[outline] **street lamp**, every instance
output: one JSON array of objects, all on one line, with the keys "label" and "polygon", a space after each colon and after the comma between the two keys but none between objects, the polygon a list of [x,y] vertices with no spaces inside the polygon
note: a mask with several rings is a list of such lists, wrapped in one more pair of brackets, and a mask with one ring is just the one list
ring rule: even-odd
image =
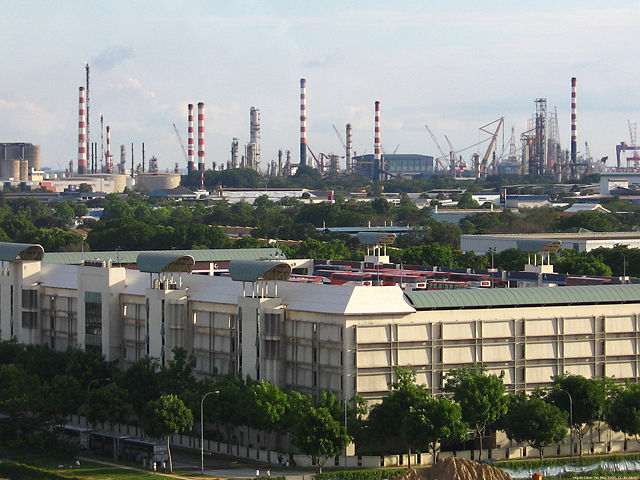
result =
[{"label": "street lamp", "polygon": [[211,394],[217,394],[220,392],[217,390],[205,393],[201,400],[200,419],[201,417],[201,430],[200,428],[201,438],[201,475],[204,475],[204,447],[203,443],[204,439],[204,426],[203,407],[204,401],[207,396]]},{"label": "street lamp", "polygon": [[626,254],[624,253],[622,253],[623,259],[623,276],[622,283],[624,284],[628,283],[626,281]]},{"label": "street lamp", "polygon": [[490,271],[491,275],[491,283],[490,288],[493,288],[494,280],[494,273],[498,270],[494,268],[494,255],[496,252],[497,248],[495,247],[490,247],[488,250],[491,256],[491,267],[489,271]]},{"label": "street lamp", "polygon": [[563,392],[567,394],[569,398],[570,405],[570,409],[569,414],[570,412],[570,456],[573,456],[573,440],[572,429],[573,425],[572,408],[572,398],[569,392],[561,388],[558,388],[558,390]]}]

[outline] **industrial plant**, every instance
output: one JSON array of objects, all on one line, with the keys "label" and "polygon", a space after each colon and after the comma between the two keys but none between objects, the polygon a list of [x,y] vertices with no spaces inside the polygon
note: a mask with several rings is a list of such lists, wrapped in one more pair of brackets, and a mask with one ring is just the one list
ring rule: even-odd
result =
[{"label": "industrial plant", "polygon": [[[534,99],[535,112],[527,123],[526,130],[518,134],[515,126],[511,126],[511,135],[505,145],[505,119],[501,117],[478,128],[480,141],[462,149],[455,149],[448,137],[444,135],[448,148],[443,148],[429,125],[425,124],[426,133],[439,154],[397,152],[399,145],[392,151],[385,151],[382,144],[381,101],[373,101],[373,148],[359,155],[354,149],[353,124],[347,123],[343,130],[331,125],[343,149],[341,153],[313,150],[308,137],[307,119],[307,80],[301,77],[299,84],[300,92],[299,125],[300,141],[297,159],[290,148],[281,148],[265,161],[261,147],[261,109],[255,106],[250,107],[248,141],[243,144],[238,136],[232,137],[227,159],[218,157],[209,167],[215,170],[242,168],[252,169],[270,176],[292,176],[302,167],[314,168],[322,175],[359,175],[372,181],[440,175],[455,178],[481,179],[493,175],[528,175],[550,179],[557,182],[576,181],[591,173],[634,173],[640,168],[640,148],[636,144],[636,125],[629,121],[630,143],[620,142],[616,147],[616,166],[607,170],[605,164],[607,157],[596,161],[591,157],[588,142],[584,142],[584,153],[578,154],[577,101],[577,79],[573,77],[570,84],[571,124],[571,149],[564,149],[560,142],[558,109],[549,110],[546,97]],[[205,142],[205,102],[187,104],[187,149],[183,143],[180,128],[173,125],[185,162],[176,162],[172,171],[159,172],[157,158],[145,159],[145,143],[141,144],[140,155],[136,163],[136,146],[120,144],[119,161],[114,161],[111,138],[113,130],[100,114],[100,140],[92,141],[90,137],[90,67],[86,63],[86,84],[79,87],[78,108],[78,144],[76,169],[71,160],[61,176],[67,179],[83,177],[88,182],[94,176],[104,182],[111,174],[123,177],[116,182],[119,188],[174,188],[180,184],[181,173],[202,172],[206,171]],[[40,172],[40,146],[29,143],[1,143],[0,176],[5,181],[37,183],[56,179]],[[197,164],[196,157],[194,105],[197,105]],[[38,186],[54,188],[50,183]],[[499,148],[501,135],[503,148]]]}]

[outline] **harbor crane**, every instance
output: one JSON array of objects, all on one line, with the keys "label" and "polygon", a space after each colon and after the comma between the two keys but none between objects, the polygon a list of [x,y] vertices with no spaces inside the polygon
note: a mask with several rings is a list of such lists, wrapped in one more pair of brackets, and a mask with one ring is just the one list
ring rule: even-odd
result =
[{"label": "harbor crane", "polygon": [[[440,168],[442,171],[447,170],[446,166],[442,163],[442,159],[444,159],[448,157],[448,155],[444,152],[442,148],[438,142],[435,136],[427,124],[425,124],[425,126],[427,130],[430,135],[432,140],[437,147],[441,154],[441,157],[436,158],[435,160],[437,164]],[[455,174],[455,169],[454,172]]]},{"label": "harbor crane", "polygon": [[188,161],[188,156],[185,148],[181,138],[178,130],[175,124],[176,123],[173,123],[173,127],[174,129],[179,143],[185,159],[185,161]]},{"label": "harbor crane", "polygon": [[[486,178],[487,174],[488,161],[491,154],[494,149],[500,130],[503,127],[504,117],[500,117],[499,119],[489,123],[479,128],[481,131],[492,135],[490,143],[484,156],[480,163],[479,170],[479,175]],[[487,130],[486,128],[496,123],[498,124],[494,132]]]}]

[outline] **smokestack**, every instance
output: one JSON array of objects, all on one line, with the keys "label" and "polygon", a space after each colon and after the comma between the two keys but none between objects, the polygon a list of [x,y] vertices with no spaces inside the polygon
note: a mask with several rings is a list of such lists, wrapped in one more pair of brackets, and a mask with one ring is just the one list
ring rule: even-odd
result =
[{"label": "smokestack", "polygon": [[205,125],[204,120],[205,110],[203,102],[199,102],[198,105],[198,171],[204,172],[205,168]]},{"label": "smokestack", "polygon": [[259,170],[260,158],[260,109],[251,106],[250,115],[250,143],[254,144],[254,164],[253,166],[255,170]]},{"label": "smokestack", "polygon": [[382,179],[382,165],[381,150],[380,127],[380,102],[376,100],[375,105],[375,125],[374,148],[374,173],[377,179],[380,180]]},{"label": "smokestack", "polygon": [[306,145],[307,141],[306,136],[307,129],[306,122],[307,118],[306,113],[306,79],[302,78],[300,81],[300,155],[299,166],[306,166]]},{"label": "smokestack", "polygon": [[[86,96],[85,101],[86,123],[86,145],[91,145],[90,138],[90,68],[88,62],[85,62],[86,78]],[[89,173],[86,170],[86,162],[85,165],[85,173]]]},{"label": "smokestack", "polygon": [[106,169],[107,173],[113,173],[112,170],[112,166],[111,143],[111,130],[110,126],[106,126]]},{"label": "smokestack", "polygon": [[231,167],[234,168],[238,168],[239,152],[239,139],[235,137],[232,139],[231,152]]},{"label": "smokestack", "polygon": [[78,174],[86,174],[87,159],[86,124],[85,95],[85,91],[84,87],[79,87],[79,113],[78,136]]},{"label": "smokestack", "polygon": [[353,173],[352,156],[352,127],[349,122],[346,126],[346,170],[348,174]]},{"label": "smokestack", "polygon": [[195,169],[194,152],[194,118],[193,111],[194,107],[193,104],[188,104],[188,164],[187,168],[189,173]]},{"label": "smokestack", "polygon": [[572,77],[571,80],[571,178],[574,179],[576,174],[577,152],[577,98],[576,81],[576,77]]}]

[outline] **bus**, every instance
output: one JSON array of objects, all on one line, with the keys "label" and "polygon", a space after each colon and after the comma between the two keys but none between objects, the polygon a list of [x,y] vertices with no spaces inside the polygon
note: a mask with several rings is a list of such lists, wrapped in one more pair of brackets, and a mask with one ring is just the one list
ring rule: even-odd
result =
[{"label": "bus", "polygon": [[413,273],[397,272],[382,273],[382,285],[397,285],[406,290],[422,290],[427,289],[427,280],[425,275],[417,275]]},{"label": "bus", "polygon": [[373,284],[372,274],[365,272],[349,272],[345,271],[343,272],[332,272],[329,278],[331,284],[336,285],[342,285],[346,284],[351,285],[367,285],[369,286]]},{"label": "bus", "polygon": [[89,435],[92,431],[92,429],[87,427],[78,426],[69,424],[64,424],[61,429],[61,432],[64,437],[68,438],[70,442],[77,446],[81,450],[87,450],[89,446]]},{"label": "bus", "polygon": [[89,449],[96,454],[114,457],[114,447],[115,449],[115,455],[120,458],[135,462],[142,463],[146,466],[154,462],[168,461],[168,451],[166,443],[157,441],[147,440],[106,432],[97,432],[93,431],[89,433]]},{"label": "bus", "polygon": [[439,290],[462,289],[471,288],[470,282],[459,281],[443,280],[430,280],[427,284],[427,290]]},{"label": "bus", "polygon": [[307,283],[322,284],[324,276],[318,275],[309,275],[295,274],[291,274],[288,281],[292,282],[303,283]]},{"label": "bus", "polygon": [[602,285],[611,283],[611,278],[596,277],[578,276],[566,276],[565,281],[565,286],[590,285]]}]

